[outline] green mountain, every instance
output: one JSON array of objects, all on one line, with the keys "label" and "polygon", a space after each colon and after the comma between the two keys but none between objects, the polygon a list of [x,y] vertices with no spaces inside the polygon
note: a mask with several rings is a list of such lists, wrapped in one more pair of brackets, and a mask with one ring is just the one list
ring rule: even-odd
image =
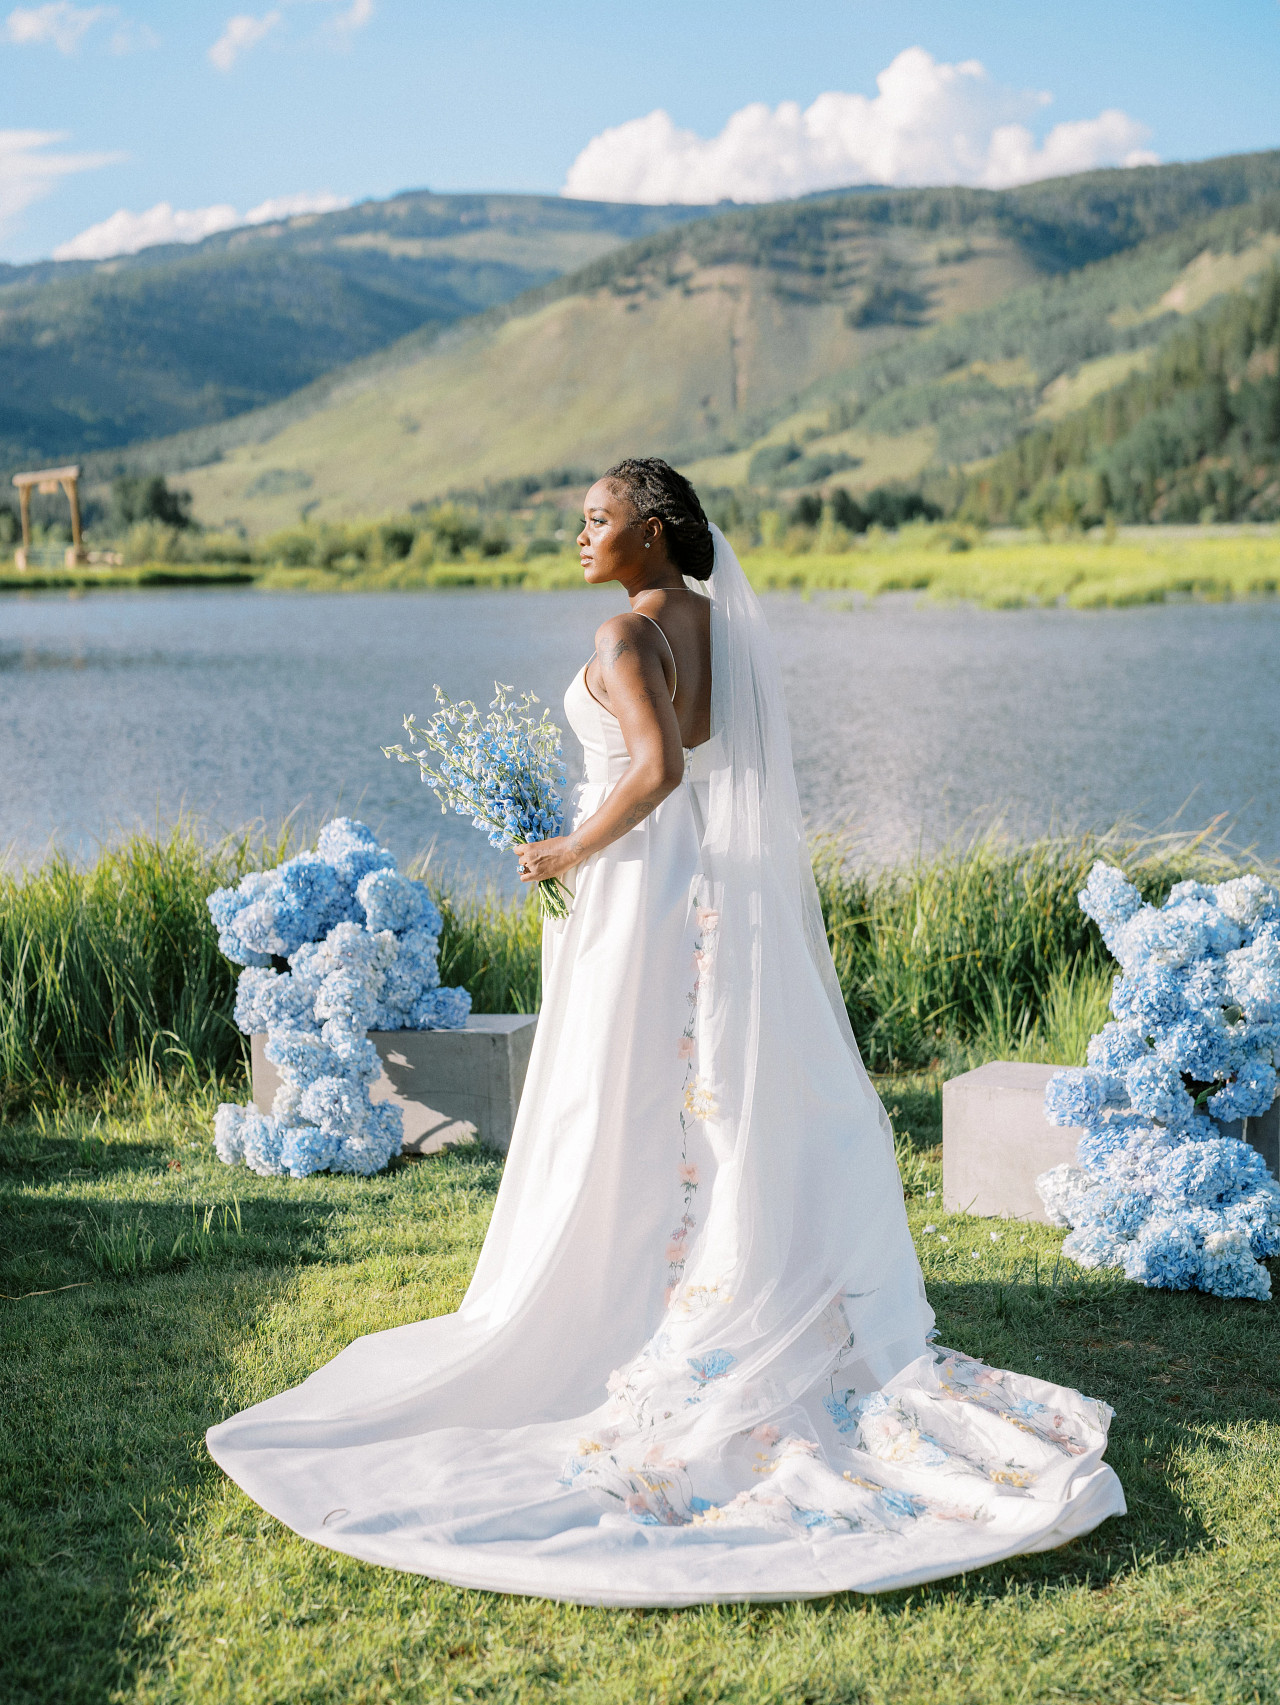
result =
[{"label": "green mountain", "polygon": [[97,468],[180,473],[204,522],[264,531],[296,521],[385,514],[450,492],[565,467],[598,467],[624,453],[664,452],[708,487],[756,486],[781,500],[840,484],[855,492],[894,480],[950,482],[1143,366],[1179,326],[1271,265],[1280,231],[1280,152],[1186,165],[1099,172],[998,193],[965,190],[857,191],[717,214],[663,229],[442,333],[430,326],[263,409],[129,452]]},{"label": "green mountain", "polygon": [[[973,486],[970,472],[1015,444],[1041,441],[1049,426],[1148,366],[1169,339],[1225,296],[1249,288],[1280,259],[1280,198],[1271,197],[1206,219],[1197,219],[1089,266],[1013,291],[997,302],[820,378],[757,442],[733,455],[703,458],[689,470],[694,478],[716,485],[752,485],[789,493],[830,478],[824,471],[840,467],[838,482],[857,492],[892,479],[923,481],[950,508]],[[1008,514],[1003,498],[990,510],[992,519]]]},{"label": "green mountain", "polygon": [[[1280,520],[1280,271],[1273,263],[1251,284],[1220,299],[1160,343],[1135,372],[1054,423],[1027,432],[1000,455],[953,487],[950,506],[967,518],[984,522],[1093,523],[1111,518],[1122,521]],[[1258,250],[1280,260],[1280,240]]]},{"label": "green mountain", "polygon": [[306,215],[221,233],[195,245],[170,245],[103,262],[64,262],[0,268],[0,467],[60,460],[230,417],[288,394],[327,372],[422,328],[437,329],[491,307],[654,230],[699,216],[703,209],[620,206],[520,195],[442,195],[414,192],[324,215]]}]

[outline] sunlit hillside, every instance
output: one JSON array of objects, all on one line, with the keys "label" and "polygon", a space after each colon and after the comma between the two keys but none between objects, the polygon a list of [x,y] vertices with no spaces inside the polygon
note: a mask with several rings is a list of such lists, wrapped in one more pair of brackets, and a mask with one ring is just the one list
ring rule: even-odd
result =
[{"label": "sunlit hillside", "polygon": [[777,266],[701,260],[684,248],[518,314],[450,334],[404,367],[357,375],[331,392],[326,407],[261,443],[240,447],[216,465],[184,473],[200,515],[217,524],[239,521],[255,531],[295,519],[303,503],[316,519],[385,512],[450,489],[565,464],[595,466],[629,451],[689,456],[739,434],[751,438],[814,381],[894,343],[910,323],[938,324],[1035,276],[1015,243],[992,232],[976,233],[958,256],[954,239],[911,232],[865,232],[853,226],[831,245],[835,284],[827,290],[783,289]]},{"label": "sunlit hillside", "polygon": [[702,209],[619,206],[529,195],[437,195],[421,190],[327,214],[304,214],[117,258],[0,267],[0,475],[26,464],[82,458],[86,453],[220,421],[294,391],[323,374],[422,328],[437,329],[494,306],[651,232],[700,216]]},{"label": "sunlit hillside", "polygon": [[[831,482],[823,470],[845,465],[835,478],[855,494],[890,481],[916,481],[928,472],[936,496],[947,499],[939,478],[950,470],[966,478],[1047,422],[1065,422],[1155,362],[1223,304],[1248,295],[1268,277],[1280,256],[1280,202],[1271,201],[1190,224],[1078,271],[1012,293],[984,309],[960,317],[929,335],[902,340],[885,352],[822,376],[791,412],[781,415],[764,435],[732,453],[698,459],[686,469],[697,482],[712,486],[766,485],[783,495]],[[1010,519],[1008,503],[990,518]]]},{"label": "sunlit hillside", "polygon": [[447,332],[421,331],[270,406],[206,430],[128,451],[130,467],[181,475],[203,523],[261,533],[298,521],[385,515],[458,491],[565,467],[595,468],[624,453],[664,453],[704,484],[772,491],[782,500],[839,483],[852,491],[979,467],[1041,421],[1065,416],[1146,363],[1176,328],[1271,265],[1280,242],[1280,153],[1190,165],[1095,173],[999,193],[960,190],[860,192],[725,212],[658,232]]}]

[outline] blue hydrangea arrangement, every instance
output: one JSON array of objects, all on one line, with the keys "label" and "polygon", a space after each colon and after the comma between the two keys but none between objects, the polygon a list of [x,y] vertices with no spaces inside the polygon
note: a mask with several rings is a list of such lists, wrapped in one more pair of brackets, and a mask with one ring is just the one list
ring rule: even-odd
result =
[{"label": "blue hydrangea arrangement", "polygon": [[[437,684],[434,689],[439,708],[424,726],[411,714],[403,718],[412,749],[398,745],[382,748],[386,756],[419,766],[422,780],[433,789],[444,813],[450,809],[472,818],[473,825],[486,833],[492,847],[507,850],[560,835],[563,821],[561,802],[556,789],[566,781],[559,731],[545,708],[537,721],[530,714],[537,697],[529,692],[513,702],[506,697],[512,689],[497,682],[487,718],[471,701],[452,702]],[[554,877],[536,884],[543,914],[558,919],[567,916],[570,894]]]},{"label": "blue hydrangea arrangement", "polygon": [[1201,1290],[1223,1297],[1267,1298],[1271,1279],[1261,1260],[1280,1253],[1280,1184],[1270,1177],[1261,1154],[1222,1126],[1266,1113],[1277,1093],[1280,1056],[1280,893],[1252,874],[1214,885],[1180,882],[1161,908],[1143,903],[1138,889],[1117,869],[1098,860],[1079,899],[1122,968],[1110,1000],[1114,1020],[1089,1042],[1086,1069],[1056,1072],[1047,1086],[1044,1109],[1051,1124],[1081,1127],[1077,1166],[1059,1166],[1038,1178],[1036,1186],[1053,1223],[1072,1226],[1063,1251],[1083,1267],[1121,1266],[1128,1277],[1152,1287]]},{"label": "blue hydrangea arrangement", "polygon": [[[371,1102],[369,1088],[381,1072],[379,1058],[367,1030],[462,1028],[470,1012],[471,996],[462,988],[441,988],[437,960],[441,917],[425,886],[398,873],[393,856],[364,825],[343,817],[324,825],[316,849],[212,894],[207,901],[224,955],[246,968],[239,974],[235,1021],[245,1034],[266,1033],[265,1055],[279,1068],[282,1080],[269,1115],[250,1105],[222,1104],[215,1115],[215,1147],[224,1164],[245,1164],[261,1175],[303,1176],[323,1170],[371,1174],[382,1169],[402,1146],[402,1114],[393,1104]],[[281,957],[289,962],[287,972],[272,968]]]}]

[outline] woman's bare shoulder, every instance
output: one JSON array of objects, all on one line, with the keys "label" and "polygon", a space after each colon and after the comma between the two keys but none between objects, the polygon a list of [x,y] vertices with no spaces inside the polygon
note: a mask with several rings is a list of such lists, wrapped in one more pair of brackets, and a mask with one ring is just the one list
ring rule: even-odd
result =
[{"label": "woman's bare shoulder", "polygon": [[602,662],[611,662],[629,651],[656,648],[659,643],[654,635],[652,622],[637,612],[620,612],[602,623],[596,632],[596,653]]}]

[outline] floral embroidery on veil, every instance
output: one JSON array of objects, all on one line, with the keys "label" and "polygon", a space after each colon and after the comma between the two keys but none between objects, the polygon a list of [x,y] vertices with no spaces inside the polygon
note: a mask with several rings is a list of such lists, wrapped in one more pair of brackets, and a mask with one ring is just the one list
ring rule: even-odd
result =
[{"label": "floral embroidery on veil", "polygon": [[688,1014],[677,1044],[677,1058],[687,1066],[681,1090],[679,1113],[681,1144],[678,1175],[684,1205],[680,1219],[670,1236],[666,1251],[669,1272],[665,1299],[668,1306],[679,1290],[685,1269],[690,1240],[697,1224],[692,1205],[702,1180],[697,1164],[688,1158],[690,1126],[715,1114],[715,1100],[698,1074],[698,1022],[704,976],[709,972],[714,956],[718,911],[700,904],[695,913],[697,929],[693,951],[694,980],[686,996]]}]

